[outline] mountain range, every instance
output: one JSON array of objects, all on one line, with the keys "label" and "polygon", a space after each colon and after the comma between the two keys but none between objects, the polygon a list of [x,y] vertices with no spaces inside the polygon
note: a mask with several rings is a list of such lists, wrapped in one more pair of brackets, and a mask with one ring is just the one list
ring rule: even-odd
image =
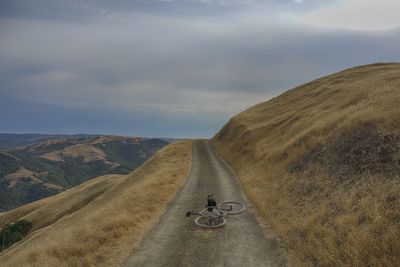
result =
[{"label": "mountain range", "polygon": [[[142,164],[159,149],[168,144],[167,142],[159,139],[152,139],[111,136],[98,136],[80,135],[64,137],[41,136],[31,136],[28,142],[24,135],[18,144],[29,142],[40,141],[29,145],[0,151],[0,210],[9,210],[24,204],[58,193],[95,177],[106,174],[126,174]],[[17,143],[11,142],[8,147]]]},{"label": "mountain range", "polygon": [[4,133],[0,133],[0,149],[5,150],[29,145],[45,141],[50,139],[63,138],[74,138],[93,137],[97,135],[77,134],[72,135],[54,134],[20,134]]}]

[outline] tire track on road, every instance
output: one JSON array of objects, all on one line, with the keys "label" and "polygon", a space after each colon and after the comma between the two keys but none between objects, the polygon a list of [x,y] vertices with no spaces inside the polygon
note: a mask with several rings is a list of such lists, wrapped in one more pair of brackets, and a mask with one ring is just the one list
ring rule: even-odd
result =
[{"label": "tire track on road", "polygon": [[218,203],[225,201],[236,201],[245,202],[240,186],[232,172],[218,156],[207,141],[199,140],[193,143],[192,168],[186,183],[168,207],[166,212],[162,217],[160,221],[149,233],[144,241],[130,258],[122,266],[277,266],[276,261],[277,255],[275,242],[264,237],[262,230],[250,209],[246,209],[244,213],[234,216],[226,216],[227,223],[224,227],[216,229],[204,229],[194,225],[194,217],[186,218],[185,213],[189,210],[199,210],[205,205],[207,193],[214,193]]}]

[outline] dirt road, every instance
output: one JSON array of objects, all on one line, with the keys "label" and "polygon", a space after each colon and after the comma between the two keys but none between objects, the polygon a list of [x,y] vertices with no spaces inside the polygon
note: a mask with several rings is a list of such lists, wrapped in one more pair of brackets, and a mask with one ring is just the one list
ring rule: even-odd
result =
[{"label": "dirt road", "polygon": [[191,172],[186,183],[170,205],[158,224],[153,228],[139,248],[128,260],[123,266],[250,266],[278,266],[274,262],[276,249],[273,242],[265,238],[260,227],[250,209],[239,215],[226,217],[227,223],[223,228],[215,229],[203,229],[194,224],[194,216],[186,219],[185,214],[187,210],[198,210],[205,206],[207,193],[214,193],[217,202],[232,200],[245,202],[239,185],[236,179],[229,169],[217,155],[206,141],[195,141],[193,147],[193,160]]}]

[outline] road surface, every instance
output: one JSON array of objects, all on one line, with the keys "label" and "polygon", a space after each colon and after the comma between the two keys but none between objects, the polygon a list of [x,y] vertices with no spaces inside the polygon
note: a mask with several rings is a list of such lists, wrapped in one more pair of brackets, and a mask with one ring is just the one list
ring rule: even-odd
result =
[{"label": "road surface", "polygon": [[194,141],[193,148],[192,168],[186,183],[168,207],[166,212],[162,217],[160,221],[149,233],[143,242],[131,257],[122,266],[238,266],[279,266],[274,262],[276,258],[276,246],[273,241],[265,238],[262,231],[250,209],[239,215],[226,216],[227,223],[224,227],[215,229],[204,229],[194,224],[195,216],[187,218],[184,213],[189,210],[199,210],[205,206],[207,193],[214,193],[217,202],[228,201],[238,201],[245,202],[238,182],[230,170],[216,154],[207,141]]}]

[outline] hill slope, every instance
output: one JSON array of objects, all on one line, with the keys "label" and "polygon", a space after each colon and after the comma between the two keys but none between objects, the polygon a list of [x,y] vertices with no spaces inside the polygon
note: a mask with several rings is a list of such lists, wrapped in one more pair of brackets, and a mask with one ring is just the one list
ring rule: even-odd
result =
[{"label": "hill slope", "polygon": [[43,142],[50,139],[63,138],[74,138],[93,137],[97,135],[90,135],[80,134],[72,135],[50,134],[18,134],[0,133],[0,149],[5,150],[23,146],[26,146],[40,142]]},{"label": "hill slope", "polygon": [[139,166],[149,158],[158,150],[168,143],[158,139],[149,139],[112,136],[102,136],[86,137],[64,138],[51,139],[28,146],[0,152],[0,210],[9,210],[16,207],[60,192],[95,177],[106,174],[126,174]]},{"label": "hill slope", "polygon": [[264,103],[255,106],[231,119],[211,141],[221,155],[235,170],[248,196],[256,206],[261,216],[280,240],[289,257],[289,266],[397,266],[400,261],[400,117],[400,64],[376,64],[351,69],[319,79],[291,90]]},{"label": "hill slope", "polygon": [[142,166],[128,175],[108,175],[96,178],[52,197],[40,200],[5,213],[0,213],[0,227],[17,220],[26,220],[32,223],[32,229],[25,238],[0,254],[0,266],[117,266],[127,257],[143,238],[146,233],[159,218],[168,204],[185,181],[191,166],[191,142],[179,142],[163,148]]}]

